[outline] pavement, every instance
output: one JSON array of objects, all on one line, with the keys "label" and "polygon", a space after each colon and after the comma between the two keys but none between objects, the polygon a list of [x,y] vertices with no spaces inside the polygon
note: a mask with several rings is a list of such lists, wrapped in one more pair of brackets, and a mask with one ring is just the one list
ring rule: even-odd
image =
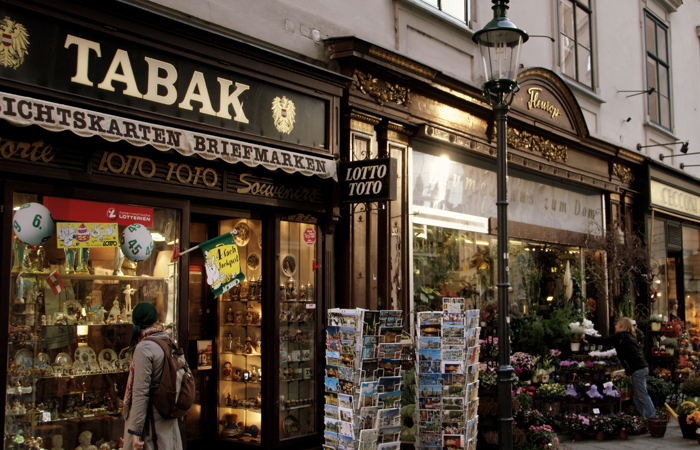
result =
[{"label": "pavement", "polygon": [[591,436],[586,439],[573,442],[570,435],[559,435],[561,445],[571,450],[657,450],[698,449],[700,446],[697,439],[683,439],[681,431],[678,422],[672,417],[663,438],[659,438],[651,437],[649,433],[637,436],[631,436],[626,440],[622,440],[618,438],[608,439],[600,441]]}]

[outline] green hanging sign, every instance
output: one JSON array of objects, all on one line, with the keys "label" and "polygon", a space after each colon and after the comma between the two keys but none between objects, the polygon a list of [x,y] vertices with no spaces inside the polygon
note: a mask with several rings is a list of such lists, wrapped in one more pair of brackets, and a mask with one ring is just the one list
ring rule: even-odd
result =
[{"label": "green hanging sign", "polygon": [[207,283],[215,296],[219,296],[245,280],[245,275],[240,272],[240,258],[238,247],[235,243],[234,238],[235,230],[205,242],[199,245],[204,254],[207,279]]}]

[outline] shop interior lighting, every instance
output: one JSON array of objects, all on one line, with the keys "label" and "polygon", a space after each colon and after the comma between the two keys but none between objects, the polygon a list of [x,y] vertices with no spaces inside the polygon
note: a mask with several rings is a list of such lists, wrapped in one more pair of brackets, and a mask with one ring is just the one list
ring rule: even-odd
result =
[{"label": "shop interior lighting", "polygon": [[546,300],[548,302],[552,302],[553,300],[553,296],[548,296]]},{"label": "shop interior lighting", "polygon": [[151,232],[151,234],[153,241],[160,242],[165,242],[166,240],[166,238],[164,236],[157,232]]},{"label": "shop interior lighting", "polygon": [[482,245],[489,246],[490,244],[489,242],[483,241],[476,241],[477,246],[478,245]]}]

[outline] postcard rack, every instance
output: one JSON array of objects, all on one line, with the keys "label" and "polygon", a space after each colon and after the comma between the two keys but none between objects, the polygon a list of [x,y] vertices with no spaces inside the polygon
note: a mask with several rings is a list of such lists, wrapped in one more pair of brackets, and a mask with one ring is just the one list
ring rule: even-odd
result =
[{"label": "postcard rack", "polygon": [[328,323],[326,337],[326,361],[324,421],[324,449],[367,450],[399,450],[401,394],[401,338],[403,323],[402,310],[371,311],[360,309],[333,309],[328,312]]},{"label": "postcard rack", "polygon": [[416,429],[416,448],[422,449],[477,450],[479,352],[478,342],[480,330],[478,326],[479,310],[465,310],[463,298],[443,298],[443,312],[416,312],[414,337],[416,344],[416,410],[415,421],[418,425]]}]

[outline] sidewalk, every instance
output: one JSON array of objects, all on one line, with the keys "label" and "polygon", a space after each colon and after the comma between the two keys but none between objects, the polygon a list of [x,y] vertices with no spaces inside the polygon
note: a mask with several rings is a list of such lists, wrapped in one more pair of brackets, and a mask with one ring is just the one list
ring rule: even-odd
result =
[{"label": "sidewalk", "polygon": [[677,421],[671,417],[664,438],[653,438],[648,433],[640,436],[630,436],[628,440],[612,439],[601,441],[591,438],[580,441],[572,442],[570,435],[559,435],[560,443],[572,450],[625,450],[629,449],[640,450],[669,450],[697,448],[699,445],[697,439],[684,439]]}]

